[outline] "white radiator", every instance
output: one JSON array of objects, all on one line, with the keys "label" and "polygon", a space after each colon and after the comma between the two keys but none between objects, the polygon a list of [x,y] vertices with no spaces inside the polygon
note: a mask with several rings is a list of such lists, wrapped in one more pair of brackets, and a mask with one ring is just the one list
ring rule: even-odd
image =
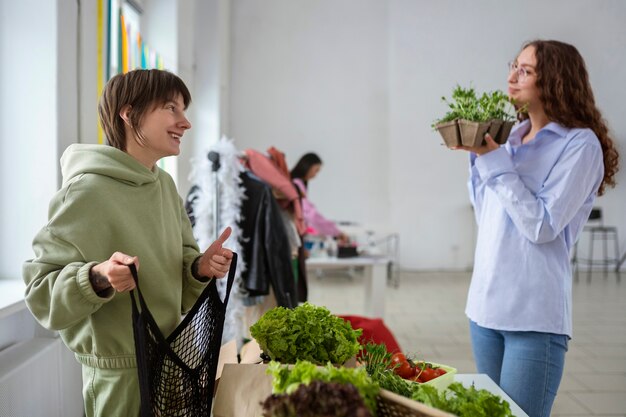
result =
[{"label": "white radiator", "polygon": [[36,338],[21,342],[0,351],[0,417],[80,417],[84,415],[83,410],[81,374],[81,369],[71,353],[58,338]]}]

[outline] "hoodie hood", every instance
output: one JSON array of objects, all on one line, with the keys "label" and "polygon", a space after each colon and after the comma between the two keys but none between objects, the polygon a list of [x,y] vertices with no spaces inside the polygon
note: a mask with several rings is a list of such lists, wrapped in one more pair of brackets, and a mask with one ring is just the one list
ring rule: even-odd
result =
[{"label": "hoodie hood", "polygon": [[93,174],[106,176],[131,185],[140,186],[145,184],[154,182],[158,179],[160,170],[156,167],[153,172],[131,156],[125,152],[111,146],[106,145],[72,144],[65,151],[60,160],[63,179],[63,185],[77,176],[84,174]]}]

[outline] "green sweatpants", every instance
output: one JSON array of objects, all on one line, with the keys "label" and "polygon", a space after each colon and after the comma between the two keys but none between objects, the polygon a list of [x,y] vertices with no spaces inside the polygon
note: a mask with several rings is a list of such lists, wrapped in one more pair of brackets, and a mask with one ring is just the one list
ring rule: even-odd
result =
[{"label": "green sweatpants", "polygon": [[139,417],[140,411],[140,397],[138,377],[136,368],[124,369],[106,369],[94,368],[82,365],[83,389],[83,393],[86,417]]}]

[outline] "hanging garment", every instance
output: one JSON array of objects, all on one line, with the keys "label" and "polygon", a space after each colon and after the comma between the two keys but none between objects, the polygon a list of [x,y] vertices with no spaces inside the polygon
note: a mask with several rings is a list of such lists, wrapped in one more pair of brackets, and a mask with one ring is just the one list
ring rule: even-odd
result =
[{"label": "hanging garment", "polygon": [[263,181],[270,185],[276,191],[278,203],[283,207],[290,209],[293,213],[296,226],[300,235],[304,234],[306,229],[298,192],[296,189],[289,176],[284,174],[268,157],[252,149],[246,150],[247,159],[246,164],[248,169]]},{"label": "hanging garment", "polygon": [[297,294],[298,302],[302,303],[308,301],[308,281],[305,261],[307,256],[306,251],[304,247],[303,241],[301,239],[301,245],[298,249],[297,260],[297,272],[298,276],[297,283]]},{"label": "hanging garment", "polygon": [[272,147],[268,148],[267,152],[270,156],[272,161],[277,168],[288,178],[290,178],[290,172],[287,165],[285,155],[284,153],[272,146]]},{"label": "hanging garment", "polygon": [[291,264],[291,252],[289,242],[278,204],[274,198],[270,187],[251,173],[245,172],[240,175],[247,199],[243,201],[239,226],[242,231],[242,251],[247,270],[242,273],[242,283],[250,295],[268,295],[271,286],[274,292],[278,305],[291,308],[297,306],[297,297],[295,287],[295,281]]}]

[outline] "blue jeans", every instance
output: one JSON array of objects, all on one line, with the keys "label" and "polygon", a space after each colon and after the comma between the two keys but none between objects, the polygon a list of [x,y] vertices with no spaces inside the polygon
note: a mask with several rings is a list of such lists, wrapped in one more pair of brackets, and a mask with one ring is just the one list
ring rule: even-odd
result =
[{"label": "blue jeans", "polygon": [[552,406],[562,377],[566,352],[568,348],[568,336],[555,334],[525,331],[503,331],[490,329],[482,327],[470,320],[470,333],[474,358],[478,372],[487,374],[497,384],[531,417],[549,417]]}]

